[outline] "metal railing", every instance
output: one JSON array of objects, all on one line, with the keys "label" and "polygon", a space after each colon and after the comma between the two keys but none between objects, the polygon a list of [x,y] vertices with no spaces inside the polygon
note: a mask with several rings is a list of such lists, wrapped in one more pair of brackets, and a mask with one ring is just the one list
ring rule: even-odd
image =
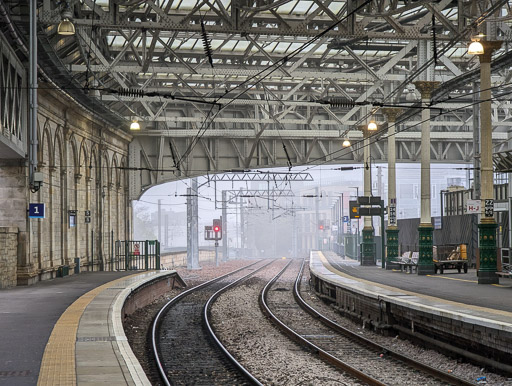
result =
[{"label": "metal railing", "polygon": [[116,270],[156,270],[160,269],[160,244],[158,240],[145,240],[143,241],[129,240],[123,241],[115,241],[115,259],[113,263]]}]

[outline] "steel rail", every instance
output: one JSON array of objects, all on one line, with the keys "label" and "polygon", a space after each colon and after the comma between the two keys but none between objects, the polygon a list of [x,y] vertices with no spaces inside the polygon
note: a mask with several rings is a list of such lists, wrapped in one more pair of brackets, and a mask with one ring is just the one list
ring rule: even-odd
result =
[{"label": "steel rail", "polygon": [[221,342],[216,335],[211,324],[209,316],[213,302],[223,293],[241,282],[246,280],[257,272],[275,262],[277,260],[273,260],[270,262],[240,278],[220,289],[212,295],[205,305],[203,311],[203,316],[208,333],[218,347],[226,356],[233,365],[252,383],[260,386],[264,385],[244,367],[233,356]]},{"label": "steel rail", "polygon": [[435,377],[440,380],[447,382],[454,385],[473,385],[475,384],[450,374],[441,371],[435,368],[407,357],[387,347],[380,345],[345,328],[323,315],[308,304],[305,301],[300,294],[300,284],[302,277],[306,260],[304,259],[295,282],[294,289],[294,296],[298,304],[307,312],[335,331],[345,336],[355,340],[360,344],[381,352],[386,352],[386,356],[390,357],[403,362],[410,366]]},{"label": "steel rail", "polygon": [[289,266],[292,261],[291,259],[290,261],[275,277],[268,282],[261,292],[259,299],[261,309],[284,333],[300,344],[308,348],[322,359],[330,363],[358,379],[371,385],[385,386],[385,384],[378,380],[344,362],[307,340],[283,323],[270,309],[267,303],[267,299],[268,291]]},{"label": "steel rail", "polygon": [[157,341],[157,336],[162,319],[162,318],[172,305],[173,305],[183,298],[189,295],[195,291],[214,283],[226,277],[250,267],[261,261],[259,259],[258,261],[213,279],[205,282],[187,290],[179,294],[164,305],[157,314],[153,322],[151,332],[151,341],[152,349],[155,359],[156,364],[160,377],[166,386],[172,386],[168,379],[159,353]]}]

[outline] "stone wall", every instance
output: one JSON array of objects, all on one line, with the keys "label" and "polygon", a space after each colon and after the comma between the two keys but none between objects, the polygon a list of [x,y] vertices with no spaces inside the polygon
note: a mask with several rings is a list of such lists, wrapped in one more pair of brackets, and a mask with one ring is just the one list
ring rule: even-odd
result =
[{"label": "stone wall", "polygon": [[[87,271],[110,270],[111,239],[109,235],[114,234],[114,240],[131,238],[131,209],[128,201],[126,172],[128,149],[131,136],[122,130],[110,127],[98,117],[94,116],[59,93],[41,85],[38,94],[38,140],[37,171],[43,173],[43,186],[36,192],[30,192],[26,159],[2,159],[0,153],[0,227],[16,227],[19,232],[18,239],[17,260],[2,261],[2,274],[16,272],[18,285],[25,285],[56,277],[61,266],[68,266],[72,275],[76,259],[80,259],[81,269]],[[45,203],[46,215],[44,219],[31,219],[26,215],[30,203]],[[12,277],[8,278],[8,285],[12,285]],[[71,215],[75,216],[71,222]]]},{"label": "stone wall", "polygon": [[[161,266],[167,269],[173,269],[176,267],[187,267],[187,251],[184,252],[177,252],[162,254],[160,260]],[[215,263],[215,252],[208,250],[199,250],[199,264],[204,263],[211,262]],[[218,257],[220,262],[222,258],[222,253],[219,251]]]},{"label": "stone wall", "polygon": [[17,261],[18,239],[18,227],[0,227],[0,288],[8,288],[16,285],[17,281],[17,273],[16,269]]},{"label": "stone wall", "polygon": [[335,285],[311,272],[311,283],[317,295],[321,298],[333,304],[334,308],[342,315],[351,319],[367,328],[371,329],[386,335],[396,336],[397,334],[456,357],[464,357],[469,361],[492,368],[501,369],[512,373],[512,367],[509,363],[512,352],[512,330],[500,322],[492,323],[482,318],[452,312],[446,308],[441,309],[414,304],[398,296],[389,296],[368,291],[362,291],[349,285]]}]

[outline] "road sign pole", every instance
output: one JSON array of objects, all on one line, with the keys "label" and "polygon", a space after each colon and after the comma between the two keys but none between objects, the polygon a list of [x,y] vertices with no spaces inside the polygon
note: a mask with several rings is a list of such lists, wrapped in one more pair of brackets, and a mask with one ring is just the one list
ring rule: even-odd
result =
[{"label": "road sign pole", "polygon": [[215,264],[217,268],[219,266],[218,257],[218,245],[219,245],[218,241],[215,241]]}]

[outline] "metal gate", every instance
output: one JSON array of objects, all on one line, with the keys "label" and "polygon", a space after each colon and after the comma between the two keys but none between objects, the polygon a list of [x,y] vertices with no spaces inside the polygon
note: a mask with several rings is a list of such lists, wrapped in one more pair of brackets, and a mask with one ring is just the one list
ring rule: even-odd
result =
[{"label": "metal gate", "polygon": [[138,241],[129,240],[125,241],[116,241],[115,246],[116,258],[114,263],[117,270],[156,270],[160,269],[160,244],[158,240],[150,240]]}]

